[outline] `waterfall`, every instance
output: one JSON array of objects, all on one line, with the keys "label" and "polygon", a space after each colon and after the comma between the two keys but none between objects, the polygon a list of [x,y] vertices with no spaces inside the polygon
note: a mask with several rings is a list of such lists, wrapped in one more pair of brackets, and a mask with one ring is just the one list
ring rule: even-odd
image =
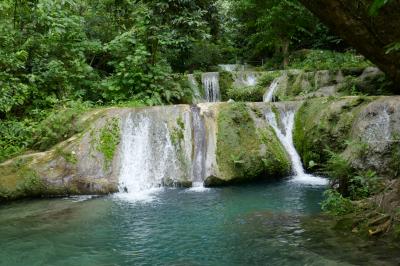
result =
[{"label": "waterfall", "polygon": [[192,118],[193,142],[193,149],[192,172],[192,187],[198,190],[204,189],[205,168],[206,156],[206,132],[205,125],[200,113],[200,108],[196,106],[192,106],[191,109]]},{"label": "waterfall", "polygon": [[292,165],[293,175],[292,181],[294,182],[313,185],[327,185],[327,179],[323,178],[307,174],[306,174],[302,164],[301,159],[298,153],[295,148],[293,141],[293,133],[295,113],[293,110],[284,111],[280,112],[281,122],[283,129],[279,127],[275,113],[272,110],[266,113],[266,118],[269,123],[274,130],[276,135],[287,152],[290,158]]},{"label": "waterfall", "polygon": [[154,189],[162,186],[165,178],[172,177],[179,175],[177,163],[177,158],[175,150],[170,138],[170,133],[166,124],[159,124],[159,122],[145,112],[140,114],[131,114],[124,120],[122,128],[121,149],[121,167],[119,179],[119,183],[120,191],[125,193],[120,193],[121,196],[137,200],[147,200]]},{"label": "waterfall", "polygon": [[282,80],[283,80],[284,76],[280,76],[282,77],[275,78],[269,87],[268,91],[264,94],[264,102],[272,102],[273,100],[274,95],[278,87]]},{"label": "waterfall", "polygon": [[205,94],[205,98],[207,102],[216,102],[220,101],[220,96],[219,77],[219,73],[217,72],[209,72],[207,73],[203,73],[202,76],[202,82]]},{"label": "waterfall", "polygon": [[119,192],[118,196],[129,200],[150,201],[154,192],[159,191],[161,187],[179,184],[192,184],[194,191],[202,191],[206,190],[203,185],[206,173],[207,144],[206,127],[199,107],[195,105],[189,108],[181,106],[157,107],[139,109],[131,112],[122,120],[121,151],[121,166],[119,176]]},{"label": "waterfall", "polygon": [[[306,174],[302,164],[301,159],[294,145],[293,140],[293,133],[295,117],[295,110],[288,110],[280,111],[280,116],[281,128],[278,123],[276,115],[272,109],[266,113],[266,118],[272,128],[275,132],[279,140],[287,152],[290,158],[294,175],[292,181],[294,182],[313,185],[324,185],[328,184],[327,179],[307,174]],[[264,102],[271,102],[274,94],[279,84],[285,76],[281,76],[273,81],[268,91],[264,96]]]},{"label": "waterfall", "polygon": [[247,86],[255,86],[257,83],[257,77],[253,74],[255,73],[247,73],[243,83]]}]

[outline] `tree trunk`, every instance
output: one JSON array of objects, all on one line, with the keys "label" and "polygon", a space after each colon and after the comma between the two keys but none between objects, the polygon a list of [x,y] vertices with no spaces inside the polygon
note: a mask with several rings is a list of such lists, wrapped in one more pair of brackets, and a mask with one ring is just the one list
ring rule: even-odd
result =
[{"label": "tree trunk", "polygon": [[380,10],[377,16],[370,16],[369,9],[374,0],[300,0],[304,5],[314,13],[329,27],[349,44],[355,48],[368,59],[374,63],[394,81],[397,86],[397,93],[400,93],[400,53],[399,51],[388,54],[386,52],[387,46],[395,42],[400,42],[400,0],[395,0],[391,1]]},{"label": "tree trunk", "polygon": [[289,63],[289,49],[290,41],[286,39],[283,42],[282,52],[283,54],[283,65],[284,69],[286,69]]}]

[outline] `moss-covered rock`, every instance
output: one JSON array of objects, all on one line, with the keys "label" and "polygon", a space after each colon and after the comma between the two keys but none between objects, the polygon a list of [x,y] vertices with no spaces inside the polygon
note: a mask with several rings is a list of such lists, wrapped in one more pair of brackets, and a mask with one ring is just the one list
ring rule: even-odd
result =
[{"label": "moss-covered rock", "polygon": [[373,99],[362,97],[350,97],[338,98],[330,97],[328,98],[316,98],[305,101],[297,113],[295,120],[295,130],[293,135],[295,146],[302,158],[303,164],[310,170],[321,170],[321,167],[326,163],[329,158],[327,150],[338,153],[342,152],[346,149],[352,126],[361,108]]},{"label": "moss-covered rock", "polygon": [[5,200],[29,197],[58,196],[76,194],[106,194],[117,190],[118,182],[117,177],[118,161],[117,150],[119,146],[120,130],[120,118],[128,109],[101,109],[92,111],[82,117],[80,123],[87,126],[82,133],[73,136],[67,140],[56,145],[47,151],[22,155],[0,164],[0,172],[5,173],[0,176],[0,200]]},{"label": "moss-covered rock", "polygon": [[297,113],[295,125],[294,140],[297,149],[302,158],[304,165],[319,171],[330,157],[327,150],[339,154],[348,161],[349,166],[358,171],[372,170],[382,176],[390,178],[399,176],[399,164],[394,162],[399,160],[400,112],[400,97],[349,97],[335,98],[331,97],[307,100]]},{"label": "moss-covered rock", "polygon": [[232,104],[221,104],[218,114],[217,122],[218,130],[216,144],[216,158],[219,172],[218,176],[209,177],[206,183],[209,185],[216,185],[260,178],[274,178],[286,175],[290,172],[290,164],[286,154],[283,148],[273,132],[266,122],[263,114],[267,104],[257,104],[234,103]]}]

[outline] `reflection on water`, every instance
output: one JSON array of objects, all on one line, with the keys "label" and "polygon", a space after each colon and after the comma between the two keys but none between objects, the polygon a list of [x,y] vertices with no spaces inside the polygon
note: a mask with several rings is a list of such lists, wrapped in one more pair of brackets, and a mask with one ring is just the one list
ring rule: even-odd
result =
[{"label": "reflection on water", "polygon": [[391,265],[398,265],[396,249],[389,250],[384,246],[372,247],[354,237],[325,229],[331,225],[317,218],[323,188],[309,187],[287,182],[276,182],[205,190],[201,192],[188,189],[164,189],[153,193],[153,201],[133,201],[129,199],[117,197],[57,199],[12,203],[0,207],[0,265],[200,265],[364,265],[368,264]]}]

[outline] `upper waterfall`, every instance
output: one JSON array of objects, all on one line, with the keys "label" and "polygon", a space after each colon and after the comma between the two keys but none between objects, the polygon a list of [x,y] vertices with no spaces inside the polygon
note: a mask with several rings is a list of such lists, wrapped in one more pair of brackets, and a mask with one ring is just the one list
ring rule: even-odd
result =
[{"label": "upper waterfall", "polygon": [[284,76],[280,76],[280,77],[274,79],[269,88],[264,95],[264,102],[269,102],[273,101],[274,96],[278,87],[282,80],[283,80]]},{"label": "upper waterfall", "polygon": [[220,94],[219,77],[219,73],[217,72],[208,72],[202,74],[202,83],[204,91],[205,96],[205,100],[208,102],[216,102],[220,101]]},{"label": "upper waterfall", "polygon": [[236,64],[219,64],[218,66],[224,71],[230,72],[239,71],[243,71],[245,70],[245,66],[244,65]]}]

